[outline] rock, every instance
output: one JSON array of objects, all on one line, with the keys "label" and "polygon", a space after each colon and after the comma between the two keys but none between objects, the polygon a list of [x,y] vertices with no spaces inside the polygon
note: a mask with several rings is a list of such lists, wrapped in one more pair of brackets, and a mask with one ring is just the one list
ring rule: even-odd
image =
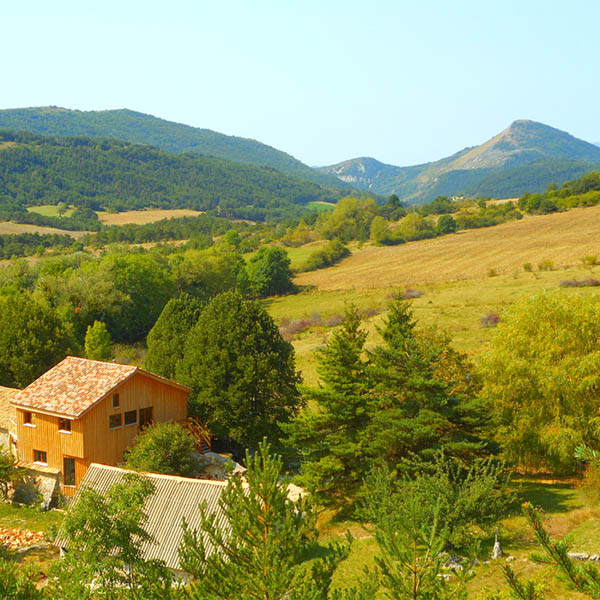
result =
[{"label": "rock", "polygon": [[504,556],[504,553],[499,541],[496,538],[496,540],[493,547],[491,558],[495,560]]},{"label": "rock", "polygon": [[571,552],[569,552],[567,556],[573,560],[581,561],[585,561],[589,559],[589,554],[585,553]]},{"label": "rock", "polygon": [[509,556],[506,558],[506,562],[511,562],[515,560],[515,557],[513,556]]},{"label": "rock", "polygon": [[459,556],[455,555],[451,555],[446,561],[443,566],[447,569],[455,571],[462,571],[463,567],[462,563],[463,559]]},{"label": "rock", "polygon": [[595,561],[600,561],[600,554],[594,554],[589,557],[590,562],[591,561],[597,562]]}]

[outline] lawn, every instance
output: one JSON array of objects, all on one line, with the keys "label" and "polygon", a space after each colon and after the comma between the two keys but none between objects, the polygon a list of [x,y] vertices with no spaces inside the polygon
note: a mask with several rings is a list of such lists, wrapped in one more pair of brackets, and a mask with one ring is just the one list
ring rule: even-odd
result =
[{"label": "lawn", "polygon": [[[40,205],[36,206],[32,206],[27,208],[28,212],[36,213],[45,216],[58,217],[62,215],[59,215],[58,205]],[[62,216],[68,217],[71,216],[74,211],[74,208],[68,208]]]},{"label": "lawn", "polygon": [[36,507],[26,506],[0,502],[0,527],[19,529],[25,529],[33,531],[41,531],[47,533],[59,527],[64,517],[64,513],[56,510],[46,511],[41,511]]}]

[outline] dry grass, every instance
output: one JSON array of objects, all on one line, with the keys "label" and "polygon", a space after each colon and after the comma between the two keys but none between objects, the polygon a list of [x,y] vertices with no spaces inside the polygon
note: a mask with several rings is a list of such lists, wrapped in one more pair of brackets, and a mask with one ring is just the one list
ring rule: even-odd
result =
[{"label": "dry grass", "polygon": [[425,240],[392,247],[365,246],[337,265],[317,271],[298,275],[295,280],[298,285],[315,286],[322,290],[379,288],[384,287],[478,279],[485,278],[490,268],[499,274],[511,274],[522,269],[524,262],[536,264],[544,260],[551,260],[557,266],[577,264],[584,255],[598,253],[600,246],[598,234],[598,220],[600,216],[600,206],[573,210],[563,213],[531,217],[493,227],[466,231],[430,240]]},{"label": "dry grass", "polygon": [[145,224],[168,218],[175,218],[189,216],[198,216],[203,212],[189,209],[173,209],[169,210],[157,209],[147,209],[149,210],[131,211],[126,211],[118,213],[106,213],[102,212],[98,214],[100,220],[103,224],[112,225],[137,224]]},{"label": "dry grass", "polygon": [[59,234],[68,235],[76,239],[80,238],[88,232],[84,231],[72,231],[49,227],[39,226],[27,224],[20,224],[9,222],[0,222],[0,235],[11,234],[36,233],[43,234]]}]

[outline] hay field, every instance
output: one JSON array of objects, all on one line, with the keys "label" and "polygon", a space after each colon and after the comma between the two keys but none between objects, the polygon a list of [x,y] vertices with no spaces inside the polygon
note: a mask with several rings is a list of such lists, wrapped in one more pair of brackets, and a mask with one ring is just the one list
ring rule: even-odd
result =
[{"label": "hay field", "polygon": [[575,265],[586,255],[600,255],[600,206],[575,209],[567,212],[526,218],[492,227],[466,231],[433,239],[414,242],[392,247],[365,246],[337,265],[326,269],[298,275],[295,280],[298,285],[315,286],[321,290],[372,288],[477,279],[486,277],[491,268],[499,274],[511,274],[522,269],[524,263],[531,262],[534,266],[544,260],[552,260],[556,266]]},{"label": "hay field", "polygon": [[110,225],[139,224],[145,224],[168,218],[174,218],[188,216],[197,216],[204,213],[189,209],[147,209],[149,210],[130,211],[126,211],[118,213],[114,213],[98,212],[99,219],[103,224]]},{"label": "hay field", "polygon": [[75,239],[79,239],[87,233],[86,231],[72,231],[49,227],[26,224],[20,224],[9,222],[0,222],[0,235],[11,234],[18,234],[29,233],[69,235]]}]

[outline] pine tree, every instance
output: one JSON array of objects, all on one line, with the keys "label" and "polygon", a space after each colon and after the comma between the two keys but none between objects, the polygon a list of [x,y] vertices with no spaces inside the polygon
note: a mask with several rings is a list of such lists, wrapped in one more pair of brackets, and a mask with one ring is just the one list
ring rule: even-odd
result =
[{"label": "pine tree", "polygon": [[317,369],[323,383],[323,388],[306,390],[307,403],[314,402],[317,409],[302,412],[288,428],[290,435],[290,444],[299,451],[302,459],[302,473],[298,482],[319,495],[320,500],[326,504],[343,505],[351,500],[362,481],[367,465],[364,460],[363,435],[368,419],[366,395],[368,391],[363,355],[366,333],[360,327],[360,318],[356,307],[352,306],[347,309],[344,322],[333,334],[326,347],[318,351],[319,365]]},{"label": "pine tree", "polygon": [[102,321],[95,321],[92,325],[88,326],[85,338],[85,353],[87,358],[102,361],[108,361],[112,356],[112,343],[110,335],[106,326]]},{"label": "pine tree", "polygon": [[413,453],[425,458],[433,457],[436,451],[443,448],[448,455],[461,457],[465,460],[484,452],[485,445],[479,434],[487,419],[480,403],[475,400],[476,387],[468,383],[463,357],[451,350],[446,339],[433,333],[417,332],[412,314],[406,301],[398,297],[393,303],[384,326],[379,330],[384,342],[371,352],[368,373],[371,384],[370,421],[367,431],[366,453],[374,460],[382,460],[392,467],[397,467],[403,459]]},{"label": "pine tree", "polygon": [[[263,441],[254,457],[247,453],[246,462],[248,469],[245,478],[231,478],[219,502],[223,517],[218,517],[201,505],[201,532],[186,531],[180,554],[183,569],[194,577],[188,593],[191,600],[282,600],[323,600],[328,599],[332,576],[338,564],[348,553],[349,543],[333,545],[324,558],[306,561],[317,546],[316,511],[310,501],[301,499],[294,503],[288,499],[287,482],[282,477],[282,462],[280,457],[269,455],[269,445]],[[333,596],[341,599],[341,593]]]}]

